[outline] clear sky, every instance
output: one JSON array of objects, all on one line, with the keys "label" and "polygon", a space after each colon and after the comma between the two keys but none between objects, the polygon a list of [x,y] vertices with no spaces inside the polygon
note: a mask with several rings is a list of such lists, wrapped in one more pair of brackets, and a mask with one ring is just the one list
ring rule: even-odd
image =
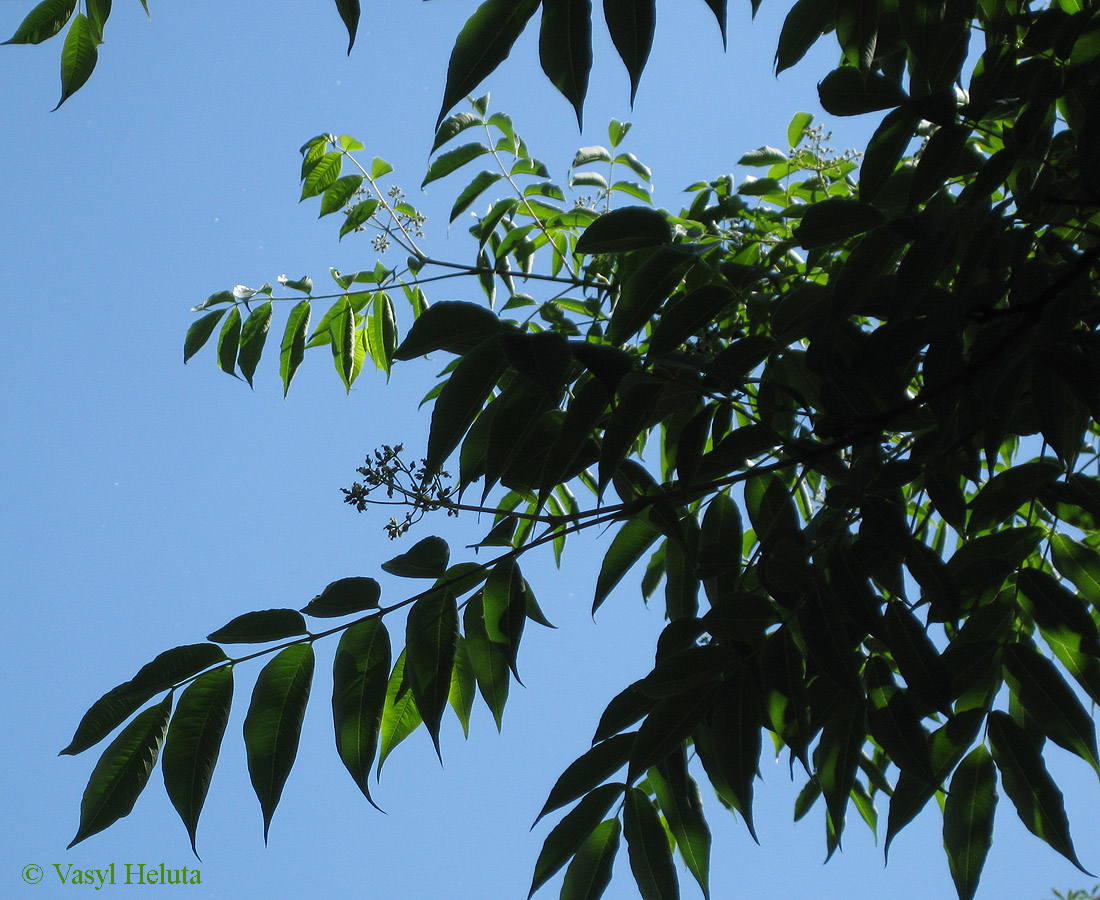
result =
[{"label": "clear sky", "polygon": [[[332,641],[323,644],[301,746],[265,848],[260,811],[246,773],[240,728],[258,664],[240,668],[232,717],[199,830],[199,863],[155,773],[131,816],[73,848],[80,797],[99,750],[58,758],[87,705],[165,648],[195,642],[236,615],[251,609],[302,605],[330,580],[350,575],[379,576],[388,603],[407,585],[378,572],[378,564],[410,545],[388,543],[377,511],[360,517],[339,501],[364,455],[383,442],[423,446],[429,411],[416,405],[433,383],[440,361],[399,364],[391,379],[366,371],[346,397],[323,349],[310,353],[284,402],[271,340],[253,391],[215,369],[211,347],[183,368],[181,347],[193,306],[215,290],[310,274],[320,288],[330,265],[345,271],[373,266],[375,254],[364,238],[337,241],[334,218],[317,221],[317,201],[298,204],[298,146],[318,132],[350,133],[396,166],[398,183],[428,215],[427,245],[436,257],[472,259],[463,228],[446,233],[447,211],[458,187],[449,179],[419,192],[452,41],[474,3],[367,0],[353,55],[331,1],[150,2],[151,23],[136,0],[117,0],[92,81],[57,111],[59,44],[0,48],[0,274],[4,295],[0,351],[3,471],[0,475],[0,592],[7,612],[1,656],[0,897],[69,897],[55,870],[157,865],[200,867],[202,887],[142,889],[142,895],[253,898],[328,896],[455,900],[524,897],[549,822],[527,830],[559,772],[585,749],[605,703],[648,668],[661,619],[626,581],[592,622],[590,593],[609,535],[572,541],[560,573],[546,557],[523,569],[557,631],[528,628],[520,660],[526,688],[514,687],[500,736],[479,700],[468,742],[448,712],[441,769],[423,729],[394,751],[373,794],[389,815],[368,807],[334,753],[329,702]],[[534,28],[485,87],[560,180],[578,146],[603,142],[611,115],[636,123],[625,147],[654,168],[658,204],[676,208],[688,183],[731,171],[742,153],[766,143],[781,146],[793,112],[820,112],[813,85],[832,65],[831,44],[776,80],[770,67],[784,5],[772,0],[751,25],[747,4],[731,4],[729,48],[724,54],[716,25],[704,2],[660,3],[656,45],[632,112],[627,79],[601,24],[583,135],[570,108],[538,71]],[[756,811],[761,847],[705,793],[714,837],[712,887],[715,898],[772,896],[925,898],[954,896],[935,813],[927,812],[895,840],[889,865],[853,812],[841,852],[826,867],[822,808],[793,825],[786,761],[764,767]],[[1091,881],[1023,829],[1005,796],[978,898],[1041,898]],[[1086,765],[1051,748],[1051,766],[1064,788],[1082,862],[1100,872],[1098,785]],[[468,518],[420,524],[410,539],[441,533],[461,560],[480,523]],[[830,122],[838,149],[865,143],[872,121]],[[0,36],[9,37],[33,3],[0,0]],[[607,898],[635,898],[624,850]],[[476,286],[452,282],[429,299],[479,298]],[[33,863],[46,870],[42,884],[26,886],[20,871]],[[681,867],[683,897],[699,895]],[[104,891],[124,898],[132,888],[119,884]],[[560,876],[537,896],[556,897]]]}]

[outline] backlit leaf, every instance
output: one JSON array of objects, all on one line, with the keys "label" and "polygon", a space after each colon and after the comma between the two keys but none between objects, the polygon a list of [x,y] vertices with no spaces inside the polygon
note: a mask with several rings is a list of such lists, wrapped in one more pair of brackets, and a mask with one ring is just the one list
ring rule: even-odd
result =
[{"label": "backlit leaf", "polygon": [[508,56],[514,43],[539,5],[539,0],[485,0],[467,21],[458,35],[448,63],[447,81],[441,108],[436,124],[438,128],[447,112],[469,93]]},{"label": "backlit leaf", "polygon": [[416,705],[431,736],[440,760],[439,729],[443,711],[447,705],[458,634],[458,616],[456,600],[450,591],[436,591],[417,600],[410,609],[406,625],[406,671]]},{"label": "backlit leaf", "polygon": [[208,636],[208,640],[220,643],[263,643],[306,634],[307,630],[305,621],[300,612],[290,609],[272,609],[242,614]]},{"label": "backlit leaf", "polygon": [[95,27],[86,15],[78,13],[72,20],[61,54],[61,77],[62,93],[55,110],[84,85],[94,69],[98,58],[97,45],[101,42]]},{"label": "backlit leaf", "polygon": [[599,824],[617,799],[623,795],[624,784],[610,784],[595,788],[584,797],[551,831],[545,841],[538,857],[528,898],[566,864],[580,849],[588,837]]},{"label": "backlit leaf", "polygon": [[375,617],[352,625],[342,635],[334,658],[332,707],[337,750],[345,766],[368,801],[375,805],[369,793],[368,778],[377,747],[390,672],[391,654],[389,636],[380,618]]},{"label": "backlit leaf", "polygon": [[678,900],[679,894],[678,883],[667,836],[656,809],[645,792],[637,788],[627,788],[623,815],[624,821],[624,833],[627,840],[631,870],[643,900]]},{"label": "backlit leaf", "polygon": [[196,852],[196,829],[219,753],[229,715],[233,691],[232,666],[222,666],[198,676],[181,695],[169,725],[161,759],[165,788],[172,803],[188,831],[192,848]]},{"label": "backlit leaf", "polygon": [[979,745],[960,764],[951,780],[950,788],[944,807],[943,839],[952,875],[960,900],[971,900],[977,888],[979,879],[993,836],[993,817],[997,799],[994,762],[984,745]]},{"label": "backlit leaf", "polygon": [[75,836],[66,849],[70,848],[91,835],[103,830],[131,812],[138,796],[144,788],[155,763],[168,726],[171,698],[167,697],[161,703],[144,711],[133,720],[106,749],[91,774],[81,802],[80,822]]},{"label": "backlit leaf", "polygon": [[260,671],[244,723],[244,737],[250,778],[262,808],[266,844],[271,819],[296,756],[302,724],[311,686],[314,666],[314,652],[311,644],[293,644],[280,652]]},{"label": "backlit leaf", "polygon": [[42,0],[25,17],[11,38],[3,43],[8,44],[35,44],[40,43],[57,34],[70,19],[77,6],[77,0]]}]

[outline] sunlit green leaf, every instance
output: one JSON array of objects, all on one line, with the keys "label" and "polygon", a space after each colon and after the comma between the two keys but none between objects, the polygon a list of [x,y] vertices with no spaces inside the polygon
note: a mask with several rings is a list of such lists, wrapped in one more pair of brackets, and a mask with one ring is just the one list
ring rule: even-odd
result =
[{"label": "sunlit green leaf", "polygon": [[70,19],[77,6],[77,0],[42,0],[28,13],[11,38],[3,43],[8,44],[35,44],[40,43],[57,34]]},{"label": "sunlit green leaf", "polygon": [[84,85],[94,69],[98,59],[98,46],[100,39],[95,27],[86,15],[78,13],[72,20],[62,51],[61,60],[61,77],[62,93],[55,110]]}]

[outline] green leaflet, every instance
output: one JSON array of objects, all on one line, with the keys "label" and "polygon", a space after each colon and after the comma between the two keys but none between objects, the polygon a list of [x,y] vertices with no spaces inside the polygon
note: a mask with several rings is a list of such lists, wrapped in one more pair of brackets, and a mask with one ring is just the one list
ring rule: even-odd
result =
[{"label": "green leaflet", "polygon": [[241,332],[242,319],[238,306],[234,306],[230,311],[223,324],[219,337],[217,352],[218,352],[218,366],[227,373],[235,376],[235,370]]},{"label": "green leaflet", "polygon": [[1092,875],[1081,866],[1071,841],[1062,794],[1048,773],[1038,749],[1026,732],[1005,713],[996,710],[989,715],[988,732],[994,760],[1002,778],[1002,786],[1012,801],[1022,822],[1030,831],[1068,859],[1086,874]]},{"label": "green leaflet", "polygon": [[303,176],[303,186],[300,201],[315,196],[322,194],[339,179],[342,166],[343,154],[335,151],[330,151],[315,160]]},{"label": "green leaflet", "polygon": [[962,761],[951,780],[950,788],[944,807],[943,841],[951,872],[960,900],[972,900],[993,837],[993,819],[997,798],[994,761],[984,745],[979,745]]},{"label": "green leaflet", "polygon": [[349,37],[349,41],[347,52],[349,56],[355,41],[360,15],[360,0],[336,0],[336,7],[346,27]]},{"label": "green leaflet", "polygon": [[172,687],[210,666],[227,660],[225,653],[215,645],[206,643],[180,646],[161,653],[150,663],[142,667],[133,679],[110,690],[92,705],[82,718],[69,745],[60,751],[60,755],[75,755],[99,742],[124,721],[141,705],[161,691]]},{"label": "green leaflet", "polygon": [[283,333],[282,345],[279,349],[279,376],[283,382],[283,398],[290,389],[290,383],[302,362],[306,351],[306,333],[309,329],[309,321],[310,309],[309,300],[303,300],[291,310],[286,323],[286,329]]},{"label": "green leaflet", "polygon": [[577,851],[566,872],[560,896],[562,900],[597,900],[603,893],[610,881],[613,863],[620,842],[621,826],[616,817],[602,822],[593,829]]},{"label": "green leaflet", "polygon": [[364,180],[364,176],[357,174],[340,177],[324,190],[318,218],[331,214],[340,210],[353,198]]},{"label": "green leaflet", "polygon": [[391,559],[381,565],[382,570],[392,575],[409,578],[442,578],[447,570],[450,552],[447,543],[439,537],[432,536],[420,540],[407,552]]},{"label": "green leaflet", "polygon": [[369,792],[368,779],[378,744],[389,678],[391,657],[389,636],[380,618],[371,618],[353,625],[346,630],[340,640],[333,663],[333,685],[332,706],[337,750],[346,768],[368,801],[376,806]]},{"label": "green leaflet", "polygon": [[517,680],[520,681],[516,663],[519,644],[526,619],[527,605],[527,588],[518,566],[512,558],[495,565],[485,583],[482,593],[484,617],[486,633],[490,641],[499,646]]},{"label": "green leaflet", "polygon": [[405,674],[406,650],[402,651],[394,665],[387,684],[380,734],[379,759],[377,769],[379,773],[386,758],[392,750],[423,722],[416,705]]},{"label": "green leaflet", "polygon": [[338,580],[326,586],[321,593],[313,598],[301,612],[314,617],[337,617],[379,607],[380,587],[375,579],[367,577],[351,577]]},{"label": "green leaflet", "polygon": [[225,308],[208,313],[194,322],[189,328],[185,339],[184,354],[184,364],[205,345],[219,321],[226,313]]},{"label": "green leaflet", "polygon": [[596,788],[590,792],[551,830],[544,843],[537,860],[528,898],[558,871],[581,849],[589,835],[599,824],[616,800],[624,794],[624,784],[610,784]]},{"label": "green leaflet", "polygon": [[479,141],[465,144],[441,154],[431,165],[421,184],[421,188],[434,181],[450,174],[476,158],[491,152],[490,148]]},{"label": "green leaflet", "polygon": [[582,128],[583,104],[586,95],[592,61],[591,30],[591,0],[543,0],[539,44],[539,56],[543,71],[558,90],[572,104],[577,116],[578,128]]},{"label": "green leaflet", "polygon": [[437,127],[433,145],[430,151],[430,155],[463,131],[473,126],[485,124],[482,117],[474,113],[464,111],[448,117]]},{"label": "green leaflet", "polygon": [[512,46],[539,5],[538,0],[485,0],[468,20],[458,35],[449,62],[444,97],[436,125],[438,129],[447,112],[469,93],[508,56]]},{"label": "green leaflet", "polygon": [[1005,667],[1008,683],[1013,693],[1028,714],[1052,741],[1083,758],[1100,776],[1095,729],[1092,717],[1050,660],[1043,656],[1031,644],[1016,642],[1008,645],[1005,650]]},{"label": "green leaflet", "polygon": [[244,724],[244,735],[249,775],[263,812],[265,844],[268,836],[270,822],[295,759],[303,720],[311,686],[314,667],[314,652],[311,644],[294,644],[279,652],[261,671],[256,683]]},{"label": "green leaflet", "polygon": [[1070,580],[1095,608],[1100,609],[1100,555],[1090,547],[1063,534],[1059,533],[1051,536],[1050,543],[1054,565],[1059,573]]},{"label": "green leaflet", "polygon": [[629,519],[617,533],[605,555],[597,581],[592,611],[593,615],[614,588],[634,564],[639,561],[649,547],[656,541],[660,534],[645,518]]},{"label": "green leaflet", "polygon": [[274,609],[249,612],[235,618],[225,625],[208,636],[208,640],[220,643],[264,643],[307,634],[306,622],[299,611],[288,609]]},{"label": "green leaflet", "polygon": [[624,834],[627,840],[631,869],[643,900],[679,900],[679,888],[668,838],[657,811],[645,792],[637,788],[629,788],[626,794],[623,814]]},{"label": "green leaflet", "polygon": [[448,695],[448,701],[463,728],[464,737],[469,738],[469,723],[477,688],[476,676],[470,658],[465,637],[458,635],[455,658]]},{"label": "green leaflet", "polygon": [[607,26],[616,49],[627,69],[631,82],[630,102],[632,107],[642,72],[647,62],[652,45],[656,17],[655,0],[604,0],[604,13]]},{"label": "green leaflet", "polygon": [[427,450],[426,467],[429,473],[436,473],[458,445],[484,406],[505,367],[505,361],[498,338],[489,337],[464,355],[441,390],[433,411]]},{"label": "green leaflet", "polygon": [[95,67],[98,57],[97,47],[101,40],[100,35],[96,27],[87,16],[78,13],[73,19],[62,50],[61,59],[61,77],[62,93],[55,110],[59,107],[87,81]]},{"label": "green leaflet", "polygon": [[196,843],[197,825],[219,754],[221,744],[228,721],[233,691],[232,666],[225,665],[200,675],[181,695],[169,725],[161,759],[164,782],[167,794],[187,829],[193,851],[197,854]]},{"label": "green leaflet", "polygon": [[465,646],[480,693],[493,715],[499,732],[501,728],[503,711],[507,700],[509,688],[509,664],[500,646],[488,638],[483,608],[482,592],[478,592],[466,604],[463,616]]},{"label": "green leaflet", "polygon": [[657,800],[682,858],[699,885],[705,900],[709,900],[709,875],[711,835],[703,814],[702,800],[698,786],[687,771],[686,753],[682,749],[672,753],[647,775],[656,792]]},{"label": "green leaflet", "polygon": [[154,765],[167,729],[172,698],[167,697],[161,703],[144,711],[133,720],[106,749],[92,772],[81,802],[80,822],[75,836],[66,849],[70,848],[91,835],[103,830],[131,812],[138,796],[145,786]]},{"label": "green leaflet", "polygon": [[77,4],[76,0],[41,0],[27,15],[13,34],[4,44],[38,44],[57,34],[71,18]]},{"label": "green leaflet", "polygon": [[630,752],[636,733],[631,732],[612,736],[594,746],[579,757],[564,770],[555,783],[544,805],[532,825],[537,824],[545,815],[585,795],[627,764]]},{"label": "green leaflet", "polygon": [[273,316],[272,302],[269,300],[251,312],[242,329],[237,364],[242,374],[251,388],[253,375],[260,359]]},{"label": "green leaflet", "polygon": [[410,609],[406,626],[406,668],[409,684],[418,709],[431,736],[440,760],[439,729],[442,715],[448,701],[458,633],[458,612],[454,595],[448,591],[436,591],[417,600]]}]

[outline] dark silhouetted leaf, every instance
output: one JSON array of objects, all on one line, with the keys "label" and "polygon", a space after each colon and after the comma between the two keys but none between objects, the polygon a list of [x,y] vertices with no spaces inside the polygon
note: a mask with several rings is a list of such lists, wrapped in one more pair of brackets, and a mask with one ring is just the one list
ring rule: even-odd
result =
[{"label": "dark silhouetted leaf", "polygon": [[355,41],[360,15],[360,0],[336,0],[336,7],[347,29],[349,37],[349,41],[347,52],[349,56]]},{"label": "dark silhouetted leaf", "polygon": [[610,784],[595,788],[590,792],[551,830],[544,843],[536,863],[528,898],[557,872],[579,850],[593,830],[597,827],[616,800],[624,794],[624,784]]},{"label": "dark silhouetted leaf", "polygon": [[406,671],[415,702],[441,759],[439,743],[439,728],[443,712],[447,704],[455,655],[458,632],[458,620],[457,605],[453,594],[447,591],[436,591],[417,600],[410,609],[406,627]]},{"label": "dark silhouetted leaf", "polygon": [[615,536],[604,558],[597,581],[592,611],[594,613],[632,566],[637,563],[653,543],[660,537],[660,533],[645,519],[631,519],[626,522]]},{"label": "dark silhouetted leaf", "polygon": [[381,564],[383,571],[395,576],[411,578],[441,578],[446,573],[449,559],[449,547],[443,539],[435,536],[430,536],[419,541],[409,551]]},{"label": "dark silhouetted leaf", "polygon": [[984,745],[979,745],[962,761],[951,780],[950,788],[944,807],[943,839],[952,875],[960,900],[972,900],[993,837],[993,818],[997,797],[993,759]]},{"label": "dark silhouetted leaf", "polygon": [[988,716],[988,732],[995,763],[1001,774],[1003,788],[1015,806],[1022,822],[1030,831],[1068,859],[1086,874],[1091,874],[1081,866],[1071,841],[1062,794],[1049,774],[1038,749],[1028,734],[1006,713],[995,711]]},{"label": "dark silhouetted leaf", "polygon": [[626,765],[636,733],[630,732],[612,736],[594,746],[568,766],[554,784],[542,809],[535,820],[535,824],[550,812],[586,794]]},{"label": "dark silhouetted leaf", "polygon": [[1050,660],[1043,656],[1030,644],[1015,641],[1006,647],[1004,657],[1007,680],[1013,694],[1028,714],[1052,741],[1087,761],[1100,776],[1095,729],[1091,716]]},{"label": "dark silhouetted leaf", "polygon": [[215,645],[206,643],[180,646],[161,653],[151,662],[142,667],[134,678],[110,690],[94,703],[83,716],[70,743],[59,755],[75,755],[99,742],[124,721],[140,706],[156,694],[185,680],[214,664],[228,660],[224,651]]},{"label": "dark silhouetted leaf", "polygon": [[200,675],[181,695],[169,726],[161,760],[166,792],[188,831],[192,848],[196,852],[196,829],[219,753],[230,711],[233,691],[232,666],[223,666]]},{"label": "dark silhouetted leaf", "polygon": [[514,43],[539,5],[539,0],[485,0],[467,21],[458,35],[448,63],[447,81],[441,108],[436,124],[438,129],[448,111],[469,93],[508,56]]},{"label": "dark silhouetted leaf", "polygon": [[106,749],[92,772],[82,798],[80,820],[76,835],[66,849],[109,826],[131,812],[138,796],[144,788],[157,758],[168,724],[171,702],[170,696],[159,704],[144,711],[133,720]]},{"label": "dark silhouetted leaf", "polygon": [[244,724],[244,736],[249,774],[263,812],[265,844],[267,840],[271,819],[296,756],[302,724],[312,682],[314,666],[314,652],[311,644],[294,644],[279,652],[261,671],[258,677]]},{"label": "dark silhouetted leaf", "polygon": [[300,611],[314,617],[338,617],[378,607],[380,598],[380,587],[375,579],[367,577],[351,577],[338,580],[328,585]]},{"label": "dark silhouetted leaf", "polygon": [[819,98],[825,111],[833,115],[842,116],[858,115],[900,105],[906,98],[906,94],[897,83],[880,73],[872,72],[862,72],[853,66],[843,66],[829,73],[818,85]]},{"label": "dark silhouetted leaf", "polygon": [[591,33],[591,0],[543,0],[540,29],[539,52],[541,66],[547,77],[574,108],[580,129],[583,121],[583,105],[587,90],[592,60]]},{"label": "dark silhouetted leaf", "polygon": [[288,609],[274,609],[249,612],[235,618],[224,626],[208,636],[208,640],[220,643],[262,643],[307,634],[306,622],[299,611]]},{"label": "dark silhouetted leaf", "polygon": [[345,631],[340,640],[333,663],[333,692],[332,701],[336,746],[343,763],[368,801],[375,805],[369,791],[368,778],[377,747],[390,672],[391,654],[389,636],[380,618],[372,618],[354,624]]},{"label": "dark silhouetted leaf", "polygon": [[697,784],[687,771],[686,754],[682,751],[672,753],[649,773],[649,781],[655,790],[658,802],[682,858],[701,888],[705,900],[709,900],[709,874],[711,835],[703,814],[701,795]]},{"label": "dark silhouetted leaf", "polygon": [[664,215],[650,207],[628,206],[603,214],[589,225],[577,240],[577,252],[584,254],[616,253],[661,245],[670,244],[673,236],[671,226]]},{"label": "dark silhouetted leaf", "polygon": [[467,651],[481,695],[494,716],[499,731],[501,727],[503,712],[509,692],[509,668],[507,660],[499,646],[490,640],[487,634],[483,608],[482,596],[479,592],[467,602],[463,616],[463,626]]},{"label": "dark silhouetted leaf", "polygon": [[560,896],[561,900],[597,900],[603,893],[610,881],[614,858],[618,850],[621,832],[621,826],[617,817],[602,822],[593,829],[577,851],[566,871]]},{"label": "dark silhouetted leaf", "polygon": [[613,42],[628,71],[631,83],[630,102],[632,107],[643,69],[646,64],[652,45],[656,17],[655,0],[603,0],[605,20]]},{"label": "dark silhouetted leaf", "polygon": [[645,792],[637,788],[628,788],[625,799],[624,813],[624,832],[627,842],[632,873],[643,900],[679,900],[679,888],[668,839],[657,811]]}]

